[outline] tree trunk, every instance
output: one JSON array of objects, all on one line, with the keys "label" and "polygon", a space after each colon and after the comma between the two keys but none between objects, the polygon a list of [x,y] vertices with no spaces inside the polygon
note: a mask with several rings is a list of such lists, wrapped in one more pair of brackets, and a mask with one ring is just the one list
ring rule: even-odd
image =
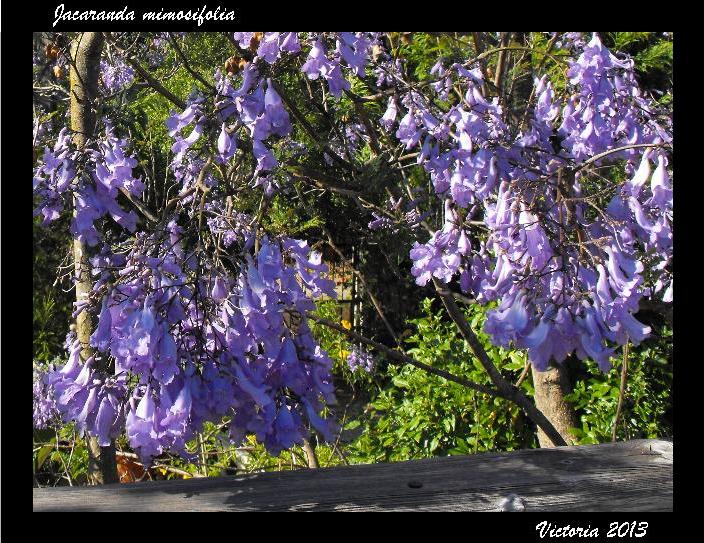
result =
[{"label": "tree trunk", "polygon": [[[569,362],[574,357],[569,357],[564,363],[558,364],[551,363],[549,369],[543,372],[538,371],[531,365],[532,376],[535,393],[534,400],[537,407],[547,418],[568,444],[575,444],[575,438],[568,430],[578,425],[578,419],[573,407],[565,400],[565,396],[572,391],[571,366]],[[526,77],[521,80],[514,81],[511,99],[513,108],[517,113],[519,118],[523,118],[526,107],[534,107],[534,102],[528,104],[532,94],[533,84],[533,77]],[[538,438],[541,448],[554,447],[553,441],[538,427]],[[530,45],[530,33],[518,32],[515,36],[516,41],[526,46]]]},{"label": "tree trunk", "polygon": [[302,447],[305,454],[308,467],[314,469],[319,467],[319,462],[316,454],[314,445],[308,439],[304,439]]},{"label": "tree trunk", "polygon": [[[94,135],[96,120],[96,102],[98,83],[100,57],[104,42],[103,34],[95,31],[78,34],[72,45],[70,54],[74,61],[70,71],[70,116],[74,142],[79,149],[84,147],[88,139]],[[89,482],[93,484],[114,483],[119,482],[114,443],[107,447],[100,447],[96,438],[89,435],[87,439],[89,455]],[[75,286],[77,302],[88,296],[92,288],[88,247],[76,238],[73,247],[76,282]],[[93,331],[93,320],[89,311],[84,310],[76,317],[76,333],[82,347],[81,355],[84,361],[94,353],[90,345],[90,337]],[[109,371],[106,359],[96,367],[103,371]]]},{"label": "tree trunk", "polygon": [[[538,371],[532,365],[532,374],[535,393],[534,398],[537,407],[548,419],[568,444],[577,444],[574,436],[570,433],[569,429],[578,425],[577,416],[572,406],[565,400],[565,396],[571,392],[572,388],[568,364],[552,364],[547,371]],[[542,448],[554,447],[553,443],[542,430],[538,427],[538,440]]]}]

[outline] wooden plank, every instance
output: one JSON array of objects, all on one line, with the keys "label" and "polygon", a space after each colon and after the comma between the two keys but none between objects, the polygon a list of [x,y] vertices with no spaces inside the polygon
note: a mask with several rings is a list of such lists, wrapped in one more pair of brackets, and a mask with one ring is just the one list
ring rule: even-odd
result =
[{"label": "wooden plank", "polygon": [[673,507],[673,447],[671,442],[656,440],[635,440],[620,443],[447,457],[386,464],[358,465],[324,469],[260,473],[241,476],[168,481],[157,481],[96,487],[69,487],[34,489],[34,511],[489,511],[512,510],[539,511],[671,511]]}]

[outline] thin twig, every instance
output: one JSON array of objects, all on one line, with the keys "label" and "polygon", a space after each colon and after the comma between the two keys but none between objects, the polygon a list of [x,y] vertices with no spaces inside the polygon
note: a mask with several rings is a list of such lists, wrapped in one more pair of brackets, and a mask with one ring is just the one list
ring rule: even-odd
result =
[{"label": "thin twig", "polygon": [[496,87],[497,95],[501,98],[502,90],[502,77],[508,51],[507,47],[510,40],[511,34],[510,32],[505,32],[501,34],[500,44],[502,49],[499,54],[496,67],[496,71],[494,79],[494,86]]},{"label": "thin twig", "polygon": [[666,147],[666,144],[662,143],[657,144],[632,144],[608,150],[599,154],[595,155],[577,166],[573,170],[574,172],[578,171],[595,162],[611,154],[619,152],[625,150],[637,148],[651,148]]},{"label": "thin twig", "polygon": [[623,355],[621,377],[618,402],[612,430],[612,442],[616,441],[617,426],[621,415],[627,380],[627,374],[629,350],[630,342],[627,340],[623,347]]},{"label": "thin twig", "polygon": [[522,372],[514,386],[517,388],[521,385],[526,378],[529,372],[531,365],[530,361],[527,360],[525,364],[524,368]]},{"label": "thin twig", "polygon": [[185,55],[178,44],[172,32],[168,33],[170,39],[169,40],[177,54],[179,56],[183,63],[184,68],[194,77],[209,89],[214,92],[216,90],[214,86],[203,78],[202,76],[192,69]]}]

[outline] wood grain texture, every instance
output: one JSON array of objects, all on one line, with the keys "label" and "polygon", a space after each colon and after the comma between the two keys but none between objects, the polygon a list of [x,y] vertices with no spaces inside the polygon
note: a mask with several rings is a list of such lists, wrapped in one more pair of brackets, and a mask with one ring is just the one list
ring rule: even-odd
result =
[{"label": "wood grain texture", "polygon": [[263,473],[232,477],[147,482],[96,487],[72,487],[34,489],[33,511],[499,511],[504,510],[547,511],[671,511],[673,507],[673,446],[671,442],[656,440],[635,440],[627,442],[447,457],[386,464],[360,465],[321,469]]}]

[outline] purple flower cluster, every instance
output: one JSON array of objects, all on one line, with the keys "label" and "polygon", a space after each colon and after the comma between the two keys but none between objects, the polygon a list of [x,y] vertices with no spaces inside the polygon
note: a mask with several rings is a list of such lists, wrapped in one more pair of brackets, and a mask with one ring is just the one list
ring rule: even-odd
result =
[{"label": "purple flower cluster", "polygon": [[350,83],[344,76],[342,70],[342,61],[344,61],[348,69],[358,76],[362,77],[368,63],[372,44],[378,37],[373,33],[363,33],[340,32],[336,34],[336,48],[329,59],[323,36],[318,36],[309,52],[307,59],[301,69],[310,79],[314,80],[320,77],[326,80],[331,96],[340,97],[343,91],[350,89]]},{"label": "purple flower cluster", "polygon": [[375,364],[374,360],[371,354],[356,346],[355,345],[349,354],[346,359],[349,369],[353,372],[360,370],[370,373],[374,370]]},{"label": "purple flower cluster", "polygon": [[376,212],[372,212],[373,220],[368,223],[368,228],[371,230],[389,229],[393,228],[393,223],[390,218],[380,215]]},{"label": "purple flower cluster", "polygon": [[33,375],[33,423],[34,427],[40,429],[48,427],[58,418],[59,414],[56,405],[53,390],[47,384],[45,380],[47,373],[53,370],[53,366],[35,364]]},{"label": "purple flower cluster", "polygon": [[[158,34],[149,45],[146,52],[146,57],[150,68],[154,69],[163,63],[166,53],[166,45],[168,42],[168,33],[158,33]],[[180,33],[174,33],[178,35]]]},{"label": "purple flower cluster", "polygon": [[[179,114],[172,110],[170,117],[166,121],[169,136],[175,140],[171,150],[174,154],[173,164],[179,166],[183,161],[185,155],[189,148],[196,143],[203,134],[206,123],[206,119],[203,108],[205,99],[199,93],[195,92],[188,97],[186,109]],[[181,133],[182,129],[189,126],[195,122],[195,125],[188,136],[184,138]]]},{"label": "purple flower cluster", "polygon": [[71,231],[74,237],[94,247],[100,240],[94,222],[107,214],[121,226],[130,232],[136,231],[137,214],[132,211],[127,212],[117,203],[118,191],[125,190],[132,195],[141,195],[144,186],[140,179],[133,176],[133,169],[137,164],[136,159],[126,153],[127,140],[116,137],[113,129],[109,122],[105,121],[105,134],[103,139],[98,141],[95,149],[89,151],[89,163],[91,183],[83,176],[76,192],[75,216],[71,225]]},{"label": "purple flower cluster", "polygon": [[[272,174],[279,163],[270,145],[272,136],[283,137],[290,135],[291,127],[289,115],[271,79],[265,79],[260,75],[261,59],[272,65],[285,54],[296,54],[302,49],[296,32],[265,32],[260,41],[255,58],[243,68],[239,87],[233,86],[233,80],[219,70],[215,74],[217,94],[215,103],[220,131],[217,139],[218,159],[221,163],[227,162],[235,153],[238,147],[238,133],[242,127],[251,140],[251,146],[256,163],[253,187],[261,186],[269,197],[279,188]],[[340,96],[343,89],[349,89],[349,82],[343,77],[342,66],[360,76],[364,74],[372,44],[378,39],[378,33],[335,33],[336,47],[331,59],[327,59],[323,36],[316,38],[302,69],[312,80],[320,76],[326,79],[332,96]],[[206,124],[204,97],[195,94],[189,99],[187,108],[181,114],[174,112],[167,123],[170,135],[176,139],[172,149],[175,155],[173,166],[178,168],[184,160],[185,153],[204,133]],[[351,145],[353,149],[362,143],[363,126],[348,126],[346,130],[347,140],[344,145]],[[236,32],[234,38],[242,48],[249,48],[254,32]],[[183,128],[194,123],[194,127],[188,136],[183,138],[180,133]],[[183,189],[191,175],[186,175]]]},{"label": "purple flower cluster", "polygon": [[302,66],[302,71],[307,75],[309,79],[315,80],[321,77],[327,82],[330,93],[336,97],[340,97],[343,90],[350,90],[350,83],[343,76],[340,63],[329,60],[326,55],[327,51],[323,41],[319,39],[313,46],[310,51],[306,63]]},{"label": "purple flower cluster", "polygon": [[272,151],[264,142],[272,136],[285,137],[291,132],[290,118],[271,80],[262,80],[254,63],[248,63],[243,72],[241,85],[237,90],[233,87],[229,78],[217,71],[216,76],[218,95],[216,104],[222,124],[222,128],[218,140],[218,149],[220,160],[224,162],[234,155],[237,145],[235,131],[240,127],[244,127],[251,139],[253,153],[257,163],[255,171],[255,186],[263,185],[270,196],[273,191],[274,185],[268,174],[279,164]]},{"label": "purple flower cluster", "polygon": [[[198,279],[189,260],[184,261],[181,227],[171,221],[162,240],[157,233],[140,233],[128,254],[112,254],[106,245],[91,262],[97,279],[93,290],[95,297],[104,292],[96,328],[90,340],[96,354],[81,363],[79,342],[73,343],[67,365],[46,375],[37,396],[47,398],[43,403],[35,401],[35,418],[39,424],[47,420],[51,398],[56,398],[56,406],[65,421],[74,420],[80,430],[97,436],[103,445],[125,429],[131,445],[145,463],[166,451],[186,455],[185,444],[205,421],[218,421],[227,414],[232,417],[230,429],[233,440],[241,440],[245,434],[254,433],[274,454],[303,440],[309,422],[326,438],[331,437],[335,423],[318,415],[325,404],[334,402],[330,359],[314,340],[304,313],[315,308],[312,299],[323,295],[334,296],[334,283],[323,276],[327,271],[319,253],[311,252],[305,241],[284,238],[277,242],[262,237],[260,250],[253,259],[246,249],[240,272],[233,277],[216,271]],[[115,370],[108,373],[99,369],[95,360],[109,356]],[[252,235],[245,239],[243,248],[251,247]]]},{"label": "purple flower cluster", "polygon": [[101,60],[100,65],[101,77],[101,81],[107,93],[115,93],[125,88],[134,80],[135,74],[134,69],[116,57],[111,63],[106,60]]},{"label": "purple flower cluster", "polygon": [[[481,73],[458,64],[433,68],[440,79],[433,89],[440,95],[446,92],[448,79],[466,88],[463,103],[443,112],[432,106],[426,97],[412,90],[401,95],[405,116],[393,99],[380,122],[390,131],[400,115],[396,136],[408,149],[419,147],[419,162],[430,175],[436,192],[445,202],[445,224],[426,244],[415,244],[410,254],[417,283],[424,286],[433,276],[448,283],[459,272],[461,287],[480,301],[499,300],[499,307],[489,312],[486,329],[495,343],[529,349],[530,360],[542,370],[552,358],[560,362],[573,351],[581,358],[592,358],[605,370],[616,345],[641,341],[650,331],[633,317],[643,296],[663,291],[663,300],[672,301],[671,259],[672,255],[672,190],[664,150],[631,148],[608,153],[623,146],[649,144],[656,146],[673,141],[668,128],[655,121],[654,106],[643,97],[634,78],[632,60],[615,58],[595,36],[589,43],[571,42],[579,57],[570,62],[570,98],[561,103],[545,78],[536,81],[536,101],[526,129],[515,137],[508,128],[498,99],[487,101],[481,93]],[[596,201],[582,185],[589,172],[581,166],[601,153],[606,153],[595,165],[612,165],[624,160],[632,178],[612,194],[604,213],[595,215],[587,211]],[[490,235],[472,242],[461,220],[461,208],[470,208],[470,216],[479,210]],[[657,271],[654,286],[646,287],[643,274],[646,255]],[[652,162],[658,166],[651,175]]]},{"label": "purple flower cluster", "polygon": [[77,154],[71,147],[70,131],[64,127],[59,133],[53,149],[45,148],[43,157],[34,173],[33,184],[33,191],[38,197],[40,203],[34,212],[35,216],[41,213],[43,217],[43,224],[46,225],[59,218],[61,212],[64,208],[63,194],[67,192],[76,175],[76,162]]},{"label": "purple flower cluster", "polygon": [[406,227],[415,228],[419,227],[421,222],[426,219],[429,213],[421,213],[416,206],[420,203],[420,199],[416,198],[410,201],[406,201],[402,196],[396,199],[389,197],[385,204],[387,215],[382,215],[376,212],[372,212],[373,220],[368,223],[368,228],[372,230],[385,230],[389,231],[393,234],[400,232],[402,227]]},{"label": "purple flower cluster", "polygon": [[[652,103],[643,97],[635,79],[632,59],[619,60],[604,47],[598,37],[594,37],[584,48],[576,61],[572,62],[567,74],[577,91],[563,108],[562,121],[558,131],[564,139],[562,145],[574,160],[579,161],[607,150],[629,144],[648,143],[655,141],[672,142],[672,136],[652,118]],[[610,162],[618,157],[635,159],[643,150],[630,149],[609,157]]]},{"label": "purple flower cluster", "polygon": [[[183,112],[172,112],[167,124],[174,156],[171,168],[182,189],[176,213],[156,229],[136,233],[137,216],[118,205],[119,192],[139,196],[145,187],[133,174],[137,162],[107,121],[104,134],[79,154],[65,128],[35,168],[33,186],[45,224],[57,219],[67,203],[75,201],[72,235],[95,248],[91,261],[95,283],[90,297],[76,304],[75,315],[87,309],[99,315],[86,361],[74,336],[68,339],[69,357],[65,366],[34,377],[34,425],[47,426],[57,413],[106,444],[123,431],[144,462],[168,451],[186,456],[186,444],[205,422],[231,417],[230,436],[235,442],[252,433],[274,454],[303,440],[310,425],[328,439],[335,424],[320,415],[334,400],[330,359],[312,337],[306,316],[319,296],[334,296],[334,283],[325,277],[327,267],[305,241],[264,236],[255,218],[233,211],[223,197],[217,174],[193,148],[202,136],[217,135],[217,163],[227,164],[239,149],[251,149],[256,164],[252,183],[270,196],[279,188],[275,169],[292,146],[290,118],[275,84],[264,75],[285,55],[302,51],[298,33],[262,33],[256,56],[235,79],[217,72],[215,104],[194,93]],[[664,144],[672,145],[671,128],[656,120],[655,107],[638,89],[631,60],[614,57],[595,37],[588,43],[576,34],[565,39],[572,53],[564,98],[559,97],[545,77],[535,81],[535,102],[520,127],[513,126],[497,98],[485,98],[479,66],[435,63],[428,91],[406,90],[403,61],[391,59],[378,45],[378,33],[311,34],[303,45],[312,44],[301,70],[309,79],[324,78],[331,95],[338,97],[350,87],[344,69],[363,77],[372,58],[379,86],[396,89],[379,124],[409,150],[415,150],[444,208],[442,227],[411,249],[412,273],[420,286],[434,278],[448,283],[458,276],[461,289],[481,302],[496,302],[484,328],[496,344],[526,349],[538,370],[573,353],[606,367],[619,344],[642,341],[650,330],[633,317],[644,295],[672,301],[672,184]],[[375,214],[368,227],[392,230],[405,221],[413,228],[426,218],[415,199],[405,205],[401,198],[387,202],[387,215]],[[592,168],[624,163],[628,180],[607,190],[590,178]],[[346,125],[344,141],[331,142],[340,151],[356,151],[367,136],[362,125]],[[355,346],[347,361],[351,370],[373,371],[374,361],[370,354]],[[130,78],[114,64],[104,66],[103,81],[108,88],[121,88]],[[101,238],[96,222],[109,215],[129,236]],[[214,237],[223,254],[191,250],[202,238]],[[461,89],[462,100],[450,108],[440,109],[451,89]],[[249,48],[254,33],[237,32],[234,37],[242,48]],[[210,196],[205,206],[189,205],[199,190]],[[183,220],[200,225],[204,216],[207,227],[195,235]],[[42,127],[35,124],[35,146],[42,138]],[[480,220],[481,232],[471,229]]]},{"label": "purple flower cluster", "polygon": [[134,158],[126,154],[126,140],[117,138],[110,123],[106,120],[104,137],[92,146],[88,147],[85,153],[79,153],[72,149],[68,129],[62,129],[52,150],[46,148],[42,159],[35,171],[33,183],[34,192],[40,200],[34,214],[43,214],[45,225],[57,219],[72,195],[75,199],[75,215],[71,224],[71,231],[74,237],[92,246],[99,242],[99,237],[93,223],[107,214],[121,226],[131,232],[135,231],[137,218],[135,212],[126,212],[117,202],[118,190],[123,189],[136,196],[143,191],[143,185],[139,179],[133,177],[132,172],[137,163]]},{"label": "purple flower cluster", "polygon": [[411,271],[418,285],[425,285],[433,276],[445,282],[449,282],[455,274],[459,271],[462,264],[462,257],[468,257],[471,253],[471,243],[464,229],[458,226],[459,222],[458,214],[452,208],[449,198],[445,203],[445,223],[443,229],[434,233],[431,239],[425,244],[420,244],[416,241],[410,252],[410,256],[414,263]]},{"label": "purple flower cluster", "polygon": [[108,446],[111,439],[115,438],[121,433],[126,389],[126,379],[124,375],[108,376],[95,370],[95,358],[91,356],[81,364],[81,346],[77,339],[71,347],[69,360],[62,368],[49,372],[44,379],[47,389],[47,397],[54,397],[57,411],[65,421],[73,421],[83,436],[86,432],[97,437],[101,446]]},{"label": "purple flower cluster", "polygon": [[204,204],[209,217],[206,221],[209,229],[214,235],[221,236],[224,247],[229,247],[239,242],[244,245],[245,242],[251,234],[250,229],[246,226],[251,221],[251,217],[245,214],[232,211],[228,214],[225,211],[223,203],[219,200],[215,200]]}]

